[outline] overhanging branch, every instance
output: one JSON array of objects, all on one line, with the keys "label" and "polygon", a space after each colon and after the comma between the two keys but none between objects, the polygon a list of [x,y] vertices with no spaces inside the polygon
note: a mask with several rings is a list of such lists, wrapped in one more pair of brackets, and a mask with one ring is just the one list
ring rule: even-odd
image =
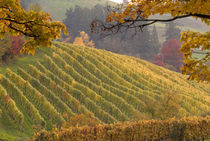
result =
[{"label": "overhanging branch", "polygon": [[146,19],[139,15],[137,15],[135,19],[130,18],[126,18],[122,19],[125,21],[122,23],[119,22],[119,21],[107,23],[108,22],[104,22],[97,20],[93,21],[91,25],[91,31],[94,33],[96,33],[111,34],[107,32],[116,33],[122,30],[134,29],[138,29],[138,27],[141,31],[145,26],[148,26],[154,24],[158,22],[164,22],[162,23],[174,21],[178,19],[181,19],[189,17],[195,17],[207,19],[210,19],[210,15],[201,14],[197,13],[192,14],[192,13],[188,14],[187,14],[170,18],[168,19]]}]

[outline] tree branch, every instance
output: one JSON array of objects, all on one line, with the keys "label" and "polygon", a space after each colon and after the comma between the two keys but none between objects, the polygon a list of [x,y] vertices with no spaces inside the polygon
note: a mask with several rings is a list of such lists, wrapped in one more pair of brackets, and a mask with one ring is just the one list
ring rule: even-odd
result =
[{"label": "tree branch", "polygon": [[30,37],[38,38],[39,36],[31,34],[28,33],[18,29],[12,26],[11,22],[8,26],[10,29],[11,27],[11,29],[23,34],[24,35]]},{"label": "tree branch", "polygon": [[37,38],[40,36],[32,34],[25,32],[22,30],[18,29],[13,26],[15,24],[24,25],[26,28],[27,29],[31,31],[31,33],[33,33],[30,27],[33,25],[46,26],[44,27],[51,28],[47,25],[43,24],[36,23],[38,22],[36,20],[32,21],[28,20],[30,21],[18,21],[14,19],[7,14],[8,17],[0,18],[0,21],[8,21],[10,22],[9,25],[7,25],[9,28],[22,34],[26,36],[31,37]]},{"label": "tree branch", "polygon": [[91,31],[94,33],[99,33],[106,32],[107,35],[107,32],[116,33],[122,30],[126,30],[134,28],[135,29],[139,28],[141,30],[146,26],[148,26],[158,22],[167,22],[176,21],[174,20],[190,17],[197,17],[201,18],[210,19],[210,15],[200,14],[196,13],[192,14],[192,13],[184,15],[178,16],[172,18],[166,19],[146,19],[141,16],[140,17],[141,11],[140,14],[136,16],[136,18],[135,19],[129,18],[125,19],[127,18],[122,19],[125,21],[122,23],[118,22],[120,21],[112,22],[108,23],[97,20],[93,21],[91,24]]}]

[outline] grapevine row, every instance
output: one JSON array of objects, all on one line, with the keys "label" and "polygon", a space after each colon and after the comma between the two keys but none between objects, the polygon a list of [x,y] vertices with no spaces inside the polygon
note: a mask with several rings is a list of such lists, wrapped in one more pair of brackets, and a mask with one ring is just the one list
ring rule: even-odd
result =
[{"label": "grapevine row", "polygon": [[[139,91],[140,89],[137,91],[124,87],[123,88],[121,87],[117,87],[120,88],[118,91],[120,90],[121,92],[122,90],[126,93],[128,93],[133,95],[141,99],[141,94],[139,94],[140,92],[143,93],[143,91]],[[79,62],[83,63],[84,67],[85,69],[85,67],[90,68],[89,71],[94,68],[96,68],[96,70],[98,70],[95,66],[87,61],[88,60],[83,59],[83,60]],[[65,58],[71,60],[69,59],[70,55],[69,55],[64,52],[60,50],[60,51],[57,52],[62,53],[62,56],[65,56]],[[152,92],[149,92],[150,95],[151,93],[151,95],[154,99],[154,94],[156,99],[157,98],[160,96]],[[107,85],[110,84],[109,85],[113,86],[112,83],[107,83],[105,86],[107,89],[108,87]],[[98,71],[92,70],[93,75],[95,71],[96,72]],[[110,75],[110,78],[117,77],[119,76],[115,76],[111,77]],[[84,56],[88,53],[84,54],[81,55],[83,56]],[[100,68],[103,69],[104,69],[102,65]],[[117,88],[115,86],[115,92]],[[73,55],[74,54],[76,53],[72,53],[72,57]],[[99,76],[96,74],[99,78],[100,76],[99,74]],[[79,57],[83,58],[81,56]],[[86,58],[88,58],[87,55]],[[103,80],[102,77],[101,79]],[[92,61],[94,61],[93,59]],[[107,69],[106,71],[108,71]],[[104,86],[104,84],[102,85]],[[113,90],[112,88],[111,90]],[[67,51],[67,48],[66,49]]]},{"label": "grapevine row", "polygon": [[[157,101],[153,98],[157,98],[157,100],[159,99],[159,95],[153,94],[151,95],[150,94],[152,93],[150,93],[147,95],[142,94],[138,92],[134,91],[130,89],[130,90],[126,88],[124,88],[128,91],[125,92],[110,85],[103,83],[102,84],[102,85],[105,89],[110,91],[115,94],[116,94],[120,97],[126,100],[129,104],[133,105],[136,109],[140,111],[145,110],[145,103],[144,103],[145,101],[148,105],[151,102],[155,102]],[[70,56],[61,50],[59,51],[58,52],[67,59],[70,60]],[[80,67],[81,70],[81,68],[85,69],[85,67]],[[76,70],[79,71],[79,68]],[[94,66],[90,67],[90,68],[94,68],[92,67]],[[152,96],[150,98],[149,95]],[[88,65],[85,66],[88,67]],[[156,97],[153,96],[156,95]],[[81,60],[80,62],[82,62]],[[143,100],[144,102],[142,102]],[[139,99],[136,99],[137,98]]]},{"label": "grapevine row", "polygon": [[133,122],[119,123],[107,125],[98,125],[94,127],[86,127],[70,128],[64,129],[57,131],[50,131],[52,132],[43,131],[34,135],[33,140],[36,141],[40,140],[42,137],[42,141],[53,140],[51,139],[72,141],[77,140],[91,140],[124,141],[135,141],[160,140],[164,141],[173,140],[180,140],[178,141],[187,140],[202,140],[210,138],[210,117],[208,116],[206,117],[193,117],[183,118],[178,120],[174,119],[168,120],[162,121],[164,120],[153,120]]},{"label": "grapevine row", "polygon": [[[144,79],[138,79],[138,81],[135,80],[131,78],[126,74],[128,73],[124,73],[118,68],[122,68],[122,65],[119,64],[116,68],[114,64],[116,64],[119,62],[115,60],[116,61],[111,60],[110,62],[109,58],[110,60],[110,56],[106,56],[102,53],[98,51],[94,50],[92,50],[85,48],[84,51],[88,54],[95,58],[104,65],[111,69],[113,71],[118,75],[123,78],[124,78],[124,80],[129,82],[130,83],[142,89],[146,90],[150,90],[152,92],[158,92],[158,94],[161,89],[161,87],[154,86],[150,83]],[[83,49],[79,47],[75,49],[73,50],[81,50]],[[155,91],[153,90],[154,88],[155,90]],[[109,63],[111,62],[112,64]],[[125,69],[124,67],[123,69]],[[140,82],[142,83],[139,83]]]},{"label": "grapevine row", "polygon": [[33,120],[34,124],[39,125],[45,126],[46,124],[45,120],[42,117],[39,112],[31,102],[29,101],[18,87],[8,79],[5,76],[1,75],[0,76],[0,80],[1,84],[10,94],[11,98],[15,100],[17,104],[21,105],[21,106],[30,118]]},{"label": "grapevine row", "polygon": [[16,124],[21,126],[22,125],[24,120],[24,116],[21,111],[17,108],[16,104],[12,98],[10,98],[9,94],[7,92],[3,87],[3,86],[0,85],[0,106],[2,110],[3,108],[4,112],[5,112],[9,115],[12,121],[14,121],[15,124],[16,122]]},{"label": "grapevine row", "polygon": [[67,86],[66,86],[64,81],[59,78],[55,75],[53,74],[47,69],[39,62],[37,62],[37,68],[43,72],[44,73],[42,73],[36,69],[36,67],[30,65],[29,68],[31,68],[30,74],[35,77],[41,81],[43,85],[51,87],[54,87],[55,85],[51,85],[54,83],[54,84],[59,84],[57,87],[57,85],[56,86],[55,93],[61,95],[61,99],[76,113],[79,114],[83,113],[86,114],[92,114],[82,105],[81,105],[79,101],[71,95],[67,93],[68,92],[64,89],[67,89]]},{"label": "grapevine row", "polygon": [[[102,65],[103,64],[98,63],[97,59],[94,59],[90,61],[93,63],[88,63],[87,59],[92,58],[88,56],[88,54],[83,53],[82,55],[80,51],[80,54],[76,53],[75,50],[70,50],[72,49],[68,48],[68,53],[71,55],[68,55],[64,53],[62,53],[62,50],[59,52],[58,50],[58,53],[61,53],[66,56],[64,57],[69,60],[73,58],[70,57],[74,57],[76,59],[74,60],[79,60],[80,63],[84,63],[88,65],[85,66],[86,69],[87,67],[90,72],[91,70],[91,74],[93,74],[98,77],[98,78],[104,82],[113,86],[120,89],[124,90],[127,88],[123,87],[126,86],[129,88],[133,88],[133,85],[129,83],[127,83],[122,80],[116,81],[116,82],[112,80],[113,79],[117,77],[111,73],[113,72],[107,70],[107,68]],[[60,48],[65,49],[63,46],[60,46],[58,45]],[[111,75],[111,77],[108,77],[110,75],[105,73],[110,73]],[[138,91],[139,89],[134,87],[134,89]],[[101,71],[104,70],[103,72]],[[113,78],[111,79],[109,78]],[[124,86],[122,86],[123,84]],[[84,57],[86,58],[83,58]]]},{"label": "grapevine row", "polygon": [[[70,49],[69,48],[74,48],[69,46],[68,47],[67,49],[67,47],[59,46],[59,48],[61,48],[69,52],[73,55],[75,56],[75,52],[73,51],[77,50],[81,50],[83,51],[83,55],[81,51],[78,53],[82,55],[82,57],[88,58],[87,57],[88,52],[93,52],[93,50],[94,50],[96,51],[90,55],[94,56],[94,58],[97,58],[95,57],[97,54],[96,52],[99,52],[99,51],[91,48],[91,49],[83,47],[82,47],[77,46],[77,48],[73,47],[75,48],[70,51],[69,51]],[[197,107],[194,105],[198,105],[198,103],[201,103],[199,104],[203,105],[202,103],[198,102],[198,101],[203,100],[201,101],[205,103],[205,104],[209,104],[205,102],[207,101],[205,100],[204,100],[196,98],[198,100],[196,103],[196,101],[191,98],[189,98],[193,95],[187,96],[186,94],[182,95],[186,97],[185,100],[188,96],[188,98],[191,104],[189,105],[193,104],[193,107]],[[153,92],[146,92],[145,90],[144,94],[152,96],[153,95],[155,96],[153,96],[157,101],[159,98],[159,96],[154,94],[151,93]],[[202,109],[209,109],[209,107],[203,106],[202,107]],[[99,57],[95,60],[101,60],[99,59],[103,57]],[[100,52],[101,54],[99,55],[102,56],[102,53]],[[112,63],[117,61],[116,60],[111,63],[114,64]],[[158,87],[159,87],[159,85],[155,86]],[[205,95],[206,99],[208,98]],[[105,56],[109,56],[111,55],[107,55]],[[132,95],[136,95],[134,94],[132,93]],[[76,56],[78,56],[77,53]],[[123,70],[122,67],[121,70]],[[83,61],[84,63],[84,58]],[[62,56],[64,56],[63,54]],[[142,78],[141,76],[140,78]],[[113,69],[113,66],[112,67]],[[151,84],[151,81],[150,82]]]},{"label": "grapevine row", "polygon": [[24,92],[25,96],[31,101],[42,114],[44,118],[48,121],[53,124],[60,125],[64,122],[64,120],[60,113],[58,113],[54,107],[49,103],[45,97],[45,96],[40,93],[36,89],[31,86],[29,82],[24,80],[23,78],[19,76],[15,73],[8,69],[7,70],[7,77],[20,87]]},{"label": "grapevine row", "polygon": [[18,74],[25,80],[29,82],[32,86],[38,90],[39,90],[40,93],[44,94],[44,95],[50,103],[54,106],[57,111],[63,115],[66,114],[68,114],[68,116],[73,116],[74,114],[68,106],[59,99],[60,98],[56,96],[53,92],[48,89],[51,87],[48,88],[44,86],[39,82],[43,80],[38,81],[35,77],[31,77],[27,72],[20,68],[18,68]]},{"label": "grapevine row", "polygon": [[[99,94],[107,100],[110,101],[121,109],[122,111],[123,112],[130,117],[131,116],[135,113],[137,112],[133,107],[128,104],[127,103],[125,100],[119,97],[114,95],[102,87],[100,86],[98,86],[93,83],[92,83],[88,80],[84,78],[69,65],[57,54],[54,55],[55,61],[55,62],[61,66],[61,68],[64,68],[64,71],[68,73],[68,74],[66,75],[71,74],[75,79],[76,80],[82,84],[83,84],[95,91],[95,92]],[[52,68],[51,66],[49,69]],[[50,64],[47,65],[50,66]],[[52,69],[51,71],[53,71]]]},{"label": "grapevine row", "polygon": [[[80,91],[76,89],[69,85],[67,85],[66,89],[67,93],[71,94],[76,98],[83,104],[85,105],[85,107],[94,113],[96,117],[97,117],[101,120],[108,123],[111,123],[117,120],[106,112],[102,110],[102,108],[97,105],[90,99]],[[45,78],[49,80],[49,78]],[[60,87],[58,85],[58,87],[56,89]],[[32,70],[35,71],[35,70],[36,69]],[[60,90],[62,90],[61,87]],[[45,81],[46,81],[46,80],[42,80]],[[44,78],[43,76],[42,78]]]},{"label": "grapevine row", "polygon": [[[140,99],[141,100],[136,99],[133,95],[131,95],[114,87],[104,83],[100,84],[107,90],[108,90],[115,94],[118,93],[116,94],[126,100],[129,104],[133,105],[137,110],[142,111],[145,107],[145,103],[141,101],[139,101],[142,100],[142,96],[143,95],[139,94]],[[83,70],[83,74],[85,71],[87,75],[88,74],[87,70],[82,66],[80,66],[79,68],[78,66],[77,72],[79,72],[79,70]],[[61,51],[58,52],[64,53],[62,55],[62,56],[66,56],[68,55]],[[144,96],[145,99],[149,99],[149,100],[151,103],[150,99],[151,100],[153,99]],[[135,96],[136,92],[133,92],[133,93]],[[71,62],[76,62],[76,60],[75,60]],[[80,63],[78,62],[76,63],[74,64],[76,64]],[[67,57],[65,58],[69,59]],[[55,53],[54,56],[56,55]],[[82,68],[84,69],[81,69]]]},{"label": "grapevine row", "polygon": [[[197,99],[198,101],[201,101],[204,102],[205,104],[208,104],[208,103],[206,103],[206,100],[204,101],[201,99],[200,98],[198,99],[198,98],[194,97],[195,99]],[[88,52],[88,51],[90,52],[94,52],[92,51],[93,49],[91,49],[91,51],[89,51],[90,49],[85,48],[85,52]],[[94,53],[92,53],[92,55],[96,55],[97,53],[96,52],[99,52],[98,50],[95,50],[95,52]],[[116,60],[112,62],[112,65],[114,62],[118,62],[118,61],[116,61]],[[192,97],[192,94],[191,95],[189,95],[189,98],[192,99],[190,97]],[[100,56],[102,56],[103,54],[101,54],[101,52],[100,52]],[[106,55],[106,57],[110,56],[110,55]],[[101,57],[98,57],[98,61]],[[125,70],[122,67],[121,70]],[[167,85],[164,84],[166,87]],[[120,67],[120,65],[117,66]],[[181,90],[184,90],[181,88]],[[81,46],[80,48],[82,48]],[[171,73],[174,74],[174,73]],[[79,48],[79,47],[78,47]],[[84,48],[84,47],[83,47]],[[76,49],[75,49],[76,50]],[[105,56],[105,55],[104,56]],[[107,60],[107,59],[106,60]],[[109,61],[110,61],[110,60]],[[145,65],[145,64],[144,64]],[[162,82],[162,81],[161,81]],[[151,82],[150,83],[151,83]],[[185,94],[186,95],[186,94]]]},{"label": "grapevine row", "polygon": [[[76,82],[75,83],[73,86],[73,87],[78,89],[79,90],[91,99],[96,102],[96,104],[100,106],[102,109],[110,114],[118,120],[122,121],[128,119],[125,115],[122,114],[120,110],[111,103],[107,101],[90,89]],[[68,84],[64,82],[65,83],[60,82],[63,81],[57,78],[56,81],[57,79],[56,83],[68,89],[71,89],[71,87],[69,88]],[[38,71],[35,67],[29,67],[31,71],[35,71],[39,72]],[[50,78],[46,78],[48,77],[44,78],[49,80],[48,82],[50,82]],[[58,91],[58,93],[62,93],[62,91]],[[39,75],[45,75],[43,74],[39,73],[41,74]]]},{"label": "grapevine row", "polygon": [[[124,82],[124,86],[130,86],[130,88],[134,87],[134,91],[135,90],[138,90],[139,92],[139,89],[135,87],[134,86],[133,83],[131,86],[127,81],[123,79],[118,76],[119,74],[115,72],[114,73],[111,67],[111,71],[108,67],[106,67],[100,63],[98,58],[92,57],[92,53],[91,55],[88,55],[90,54],[88,53],[92,51],[92,48],[91,51],[88,51],[91,49],[85,49],[85,47],[81,47],[80,49],[79,45],[77,48],[73,48],[73,50],[69,50],[73,47],[69,46],[67,47],[63,46],[59,46],[57,45],[58,47],[63,49],[66,50],[73,55],[76,54],[72,51],[76,51],[84,57],[87,59],[85,60],[83,58],[83,61],[90,60],[88,61],[90,62],[94,62],[92,63],[97,64],[97,67],[102,68],[104,68],[100,70],[104,71],[102,72],[108,75],[109,77],[109,78],[113,79],[113,80],[121,83]],[[143,89],[151,90],[152,89],[144,85],[143,87],[142,84],[136,86],[140,88],[140,90]],[[98,52],[94,52],[95,53],[94,55],[98,54],[96,53]],[[87,62],[84,62],[84,64],[85,63]],[[91,66],[90,68],[92,68]],[[83,51],[84,50],[86,51]]]}]

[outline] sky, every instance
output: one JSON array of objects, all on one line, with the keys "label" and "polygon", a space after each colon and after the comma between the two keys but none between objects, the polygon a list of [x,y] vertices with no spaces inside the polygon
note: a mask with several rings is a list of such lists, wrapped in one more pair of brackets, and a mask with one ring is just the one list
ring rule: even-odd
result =
[{"label": "sky", "polygon": [[[122,3],[124,1],[122,0],[109,0],[112,1],[119,3]],[[129,0],[129,1],[130,1],[131,0]]]},{"label": "sky", "polygon": [[122,3],[124,1],[122,0],[111,0],[109,1],[119,2],[117,3]]}]

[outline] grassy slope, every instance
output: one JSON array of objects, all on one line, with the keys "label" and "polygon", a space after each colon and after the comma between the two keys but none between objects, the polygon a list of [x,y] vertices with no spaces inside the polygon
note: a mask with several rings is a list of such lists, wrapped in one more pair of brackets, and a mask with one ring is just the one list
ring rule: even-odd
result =
[{"label": "grassy slope", "polygon": [[41,48],[40,51],[33,56],[31,55],[25,55],[21,57],[19,57],[13,62],[15,63],[12,63],[5,65],[2,67],[0,67],[0,73],[5,74],[7,68],[10,68],[11,70],[16,72],[18,67],[21,66],[22,68],[26,68],[27,70],[28,64],[35,64],[36,61],[43,61],[43,55],[48,52],[49,52],[49,49],[47,48]]},{"label": "grassy slope", "polygon": [[[15,64],[7,66],[17,73],[17,67],[21,66],[30,73],[31,70],[26,69],[28,64],[33,64],[37,61],[41,62],[46,68],[52,72],[54,68],[46,63],[48,61],[43,57],[46,53],[52,58],[53,62],[57,65],[64,76],[54,73],[45,73],[52,81],[56,81],[58,87],[62,88],[63,84],[67,84],[67,78],[74,78],[73,84],[71,89],[79,90],[81,95],[87,96],[85,100],[89,99],[89,101],[82,101],[82,99],[77,97],[77,94],[73,92],[72,95],[74,97],[101,121],[105,122],[111,120],[104,120],[102,117],[106,114],[106,117],[116,121],[118,120],[133,119],[131,112],[139,112],[144,113],[139,105],[149,104],[151,100],[158,101],[160,94],[164,91],[169,89],[174,90],[180,90],[180,94],[183,96],[182,105],[182,111],[192,115],[199,115],[209,109],[209,93],[207,93],[210,89],[209,85],[195,84],[186,80],[185,77],[179,74],[154,65],[145,61],[122,55],[118,55],[113,53],[101,50],[87,48],[76,46],[69,44],[62,44],[58,43],[56,46],[55,51],[64,61],[69,68],[73,68],[71,72],[63,67],[62,63],[59,63],[59,58],[54,58],[50,49],[42,49],[39,53],[34,56],[28,56],[20,58]],[[25,118],[23,133],[15,129],[5,118],[0,120],[0,139],[9,140],[17,140],[16,136],[19,135],[20,137],[29,136],[32,132],[31,125],[32,127],[32,122],[30,118],[27,114],[23,113]],[[95,87],[90,87],[87,85],[94,85],[99,88],[103,87],[111,91],[102,90],[104,93],[99,94]],[[105,104],[107,104],[116,110],[120,110],[118,114],[106,108]],[[72,58],[67,56],[66,54],[59,53],[59,48],[69,53]],[[5,73],[6,67],[0,69],[1,73]],[[43,78],[40,78],[40,84],[45,85],[42,82]],[[102,110],[98,112],[93,110],[93,108]],[[76,113],[73,106],[71,107],[72,111]],[[94,107],[88,107],[92,102]],[[113,96],[110,99],[107,95]],[[102,83],[97,85],[97,81]],[[35,88],[41,92],[37,86]],[[126,96],[130,97],[130,100],[126,98]],[[117,102],[126,103],[121,105],[121,104]],[[22,111],[21,106],[17,105]],[[132,83],[127,82],[130,79]],[[99,114],[104,112],[103,116]],[[135,93],[138,92],[139,96]],[[87,59],[87,62],[83,61]],[[91,69],[93,67],[95,71]],[[53,77],[57,75],[57,78]],[[129,79],[126,79],[128,75]],[[80,81],[78,77],[81,77]],[[56,95],[56,92],[52,93]],[[139,92],[143,94],[142,96]],[[58,109],[60,108],[54,107]]]},{"label": "grassy slope", "polygon": [[27,136],[32,132],[30,128],[29,129],[28,127],[29,131],[28,133],[24,133],[20,131],[15,128],[14,129],[14,125],[10,123],[7,119],[8,118],[2,117],[0,119],[0,140],[7,141],[12,141],[23,140],[27,140]]},{"label": "grassy slope", "polygon": [[[14,141],[21,140],[19,141],[26,140],[28,139],[26,138],[32,134],[31,124],[29,120],[30,120],[28,116],[24,115],[26,117],[28,117],[28,119],[25,123],[25,127],[24,132],[18,131],[18,130],[14,128],[13,124],[12,124],[8,121],[6,117],[0,117],[0,141],[2,140],[5,141]],[[35,64],[36,61],[38,61],[42,62],[43,60],[43,55],[50,51],[49,49],[45,48],[41,48],[34,56],[30,55],[25,55],[21,57],[18,57],[14,62],[14,63],[3,66],[5,67],[0,67],[0,73],[5,75],[7,67],[8,69],[9,67],[12,71],[17,72],[17,68],[21,66],[21,67],[26,69],[27,70],[29,64]]]}]

